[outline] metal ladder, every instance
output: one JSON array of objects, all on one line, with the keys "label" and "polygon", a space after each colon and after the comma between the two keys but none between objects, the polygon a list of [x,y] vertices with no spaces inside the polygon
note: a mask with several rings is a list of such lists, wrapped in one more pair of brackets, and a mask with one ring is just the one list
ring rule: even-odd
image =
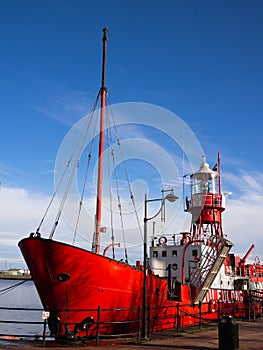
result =
[{"label": "metal ladder", "polygon": [[190,279],[190,284],[196,287],[197,291],[197,294],[194,300],[194,304],[198,304],[199,302],[203,301],[215,278],[224,262],[224,261],[233,245],[234,244],[230,241],[221,237],[215,237],[210,241],[208,241],[206,246],[203,250],[200,259],[200,261],[192,272]]}]

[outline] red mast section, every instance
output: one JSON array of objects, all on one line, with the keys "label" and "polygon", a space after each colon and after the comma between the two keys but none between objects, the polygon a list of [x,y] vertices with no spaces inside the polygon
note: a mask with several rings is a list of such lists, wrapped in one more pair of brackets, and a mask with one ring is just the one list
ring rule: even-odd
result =
[{"label": "red mast section", "polygon": [[103,43],[103,47],[102,70],[102,82],[100,90],[101,107],[100,116],[99,154],[98,169],[97,192],[97,200],[95,222],[95,231],[94,235],[92,251],[97,254],[101,253],[100,252],[100,233],[101,229],[102,197],[102,190],[103,168],[103,164],[104,158],[103,160],[104,144],[104,117],[105,111],[107,90],[105,85],[106,77],[106,57],[107,33],[108,32],[107,28],[104,28],[103,31],[104,34],[102,39]]}]

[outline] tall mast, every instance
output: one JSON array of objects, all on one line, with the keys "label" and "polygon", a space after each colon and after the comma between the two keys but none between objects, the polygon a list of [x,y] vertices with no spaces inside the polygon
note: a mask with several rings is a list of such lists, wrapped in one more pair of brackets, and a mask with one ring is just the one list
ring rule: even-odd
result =
[{"label": "tall mast", "polygon": [[100,117],[100,126],[99,149],[98,173],[97,188],[97,202],[96,209],[95,228],[95,232],[92,249],[94,253],[100,254],[100,238],[101,222],[102,200],[102,188],[103,166],[104,139],[104,117],[105,111],[107,90],[105,85],[106,79],[106,57],[107,33],[108,32],[107,28],[103,28],[103,39],[102,37],[103,44],[102,70],[102,81],[100,91],[101,106]]}]

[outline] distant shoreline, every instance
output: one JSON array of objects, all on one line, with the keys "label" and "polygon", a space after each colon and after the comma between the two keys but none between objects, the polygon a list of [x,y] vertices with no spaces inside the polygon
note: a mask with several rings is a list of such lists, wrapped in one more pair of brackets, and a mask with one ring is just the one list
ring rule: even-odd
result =
[{"label": "distant shoreline", "polygon": [[29,275],[23,275],[19,276],[14,275],[0,274],[0,281],[1,279],[16,280],[32,280],[32,277]]}]

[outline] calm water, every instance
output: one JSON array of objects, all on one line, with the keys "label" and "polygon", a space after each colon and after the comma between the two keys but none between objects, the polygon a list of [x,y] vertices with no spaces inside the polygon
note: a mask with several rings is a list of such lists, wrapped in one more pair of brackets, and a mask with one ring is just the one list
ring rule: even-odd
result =
[{"label": "calm water", "polygon": [[[35,288],[32,281],[25,281],[22,285],[17,285],[24,281],[20,280],[0,280],[0,334],[9,335],[42,335],[43,331],[43,325],[34,325],[5,323],[2,321],[19,321],[23,322],[27,321],[32,322],[42,322],[42,311],[42,306]],[[3,310],[2,307],[40,309],[39,311]],[[13,286],[17,286],[11,289],[9,288]]]}]

